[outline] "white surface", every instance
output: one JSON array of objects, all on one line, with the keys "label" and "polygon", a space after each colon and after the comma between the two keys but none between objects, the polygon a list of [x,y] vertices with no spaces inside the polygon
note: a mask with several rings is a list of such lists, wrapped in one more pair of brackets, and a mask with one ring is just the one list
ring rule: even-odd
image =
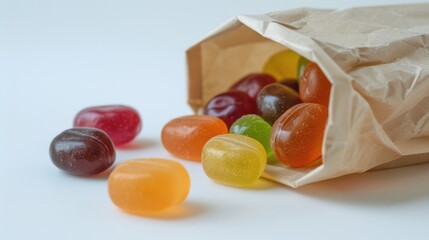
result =
[{"label": "white surface", "polygon": [[147,2],[143,1],[12,1],[0,0],[0,148],[1,152],[0,191],[0,239],[262,239],[414,239],[428,239],[429,209],[429,164],[397,169],[358,174],[294,189],[263,180],[255,188],[239,189],[215,184],[206,177],[198,163],[179,160],[190,172],[192,183],[191,193],[183,205],[157,217],[145,218],[123,213],[112,204],[107,194],[106,177],[84,178],[67,175],[55,168],[49,159],[48,148],[52,138],[69,127],[75,114],[83,108],[94,105],[120,103],[136,107],[144,120],[144,128],[137,140],[126,149],[117,150],[117,163],[136,157],[172,157],[162,148],[159,137],[162,126],[172,118],[192,113],[186,104],[186,71],[184,50],[229,18],[239,14],[256,14],[305,6],[311,7],[340,8],[358,5],[408,2],[404,1],[320,1],[316,3],[309,1],[192,1],[188,0]]}]

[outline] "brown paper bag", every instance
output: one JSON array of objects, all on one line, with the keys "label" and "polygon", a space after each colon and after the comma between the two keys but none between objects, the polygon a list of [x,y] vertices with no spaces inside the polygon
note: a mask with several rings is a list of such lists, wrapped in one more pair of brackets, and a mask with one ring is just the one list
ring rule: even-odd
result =
[{"label": "brown paper bag", "polygon": [[341,10],[322,10],[305,8],[254,16],[239,16],[230,20],[187,51],[189,79],[189,104],[196,110],[201,109],[210,98],[225,90],[244,75],[262,70],[263,65],[271,55],[285,49],[290,49],[319,65],[332,84],[328,123],[325,132],[322,154],[323,162],[320,166],[306,169],[293,169],[281,164],[267,166],[263,177],[294,187],[298,187],[309,183],[353,173],[362,172],[375,168],[397,167],[429,161],[429,4],[356,8]]}]

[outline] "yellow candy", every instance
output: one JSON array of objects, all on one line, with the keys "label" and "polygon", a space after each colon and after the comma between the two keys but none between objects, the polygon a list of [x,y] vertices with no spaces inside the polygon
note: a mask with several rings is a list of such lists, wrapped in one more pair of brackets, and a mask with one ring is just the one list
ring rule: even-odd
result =
[{"label": "yellow candy", "polygon": [[202,166],[207,176],[212,179],[223,184],[237,186],[245,186],[253,183],[260,178],[265,168],[267,160],[267,155],[263,145],[254,139],[243,135],[233,134],[224,134],[213,137],[204,145],[202,156]]},{"label": "yellow candy", "polygon": [[189,192],[190,186],[190,178],[185,168],[179,163],[171,160],[161,159],[149,158],[147,159],[138,159],[126,161],[116,167],[110,175],[108,181],[108,188],[110,197],[114,204],[125,211],[133,214],[150,215],[164,210],[171,207],[179,204],[185,200]]},{"label": "yellow candy", "polygon": [[288,78],[297,78],[297,66],[300,55],[290,50],[285,50],[271,56],[265,64],[263,68],[263,72],[271,75],[275,77],[278,81]]}]

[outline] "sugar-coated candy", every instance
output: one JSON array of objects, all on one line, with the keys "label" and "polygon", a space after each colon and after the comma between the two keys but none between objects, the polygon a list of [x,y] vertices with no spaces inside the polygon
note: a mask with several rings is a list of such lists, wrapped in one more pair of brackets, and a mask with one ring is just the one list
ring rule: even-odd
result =
[{"label": "sugar-coated candy", "polygon": [[257,115],[252,114],[248,115],[244,115],[232,124],[230,128],[230,133],[244,135],[252,138],[258,141],[263,145],[267,155],[268,162],[275,162],[275,158],[272,157],[273,153],[270,144],[271,129],[272,129],[271,125],[259,116]]},{"label": "sugar-coated candy", "polygon": [[63,131],[51,141],[49,152],[52,162],[60,169],[75,175],[92,175],[100,173],[106,170],[114,163],[116,154],[113,144],[107,134],[101,130],[93,128],[74,128]]},{"label": "sugar-coated candy", "polygon": [[309,63],[305,69],[300,82],[300,89],[299,93],[301,98],[303,102],[313,103],[317,103],[321,104],[325,106],[329,106],[329,102],[330,94],[331,84],[322,71],[316,63]]},{"label": "sugar-coated candy", "polygon": [[109,195],[114,204],[123,210],[129,213],[141,215],[151,215],[182,203],[186,198],[190,189],[190,178],[188,173],[184,167],[179,163],[174,161],[165,159],[148,158],[146,159],[138,159],[126,161],[120,164],[113,170],[108,179],[108,189]]},{"label": "sugar-coated candy", "polygon": [[263,72],[271,75],[275,77],[279,81],[286,78],[296,78],[297,74],[297,65],[300,55],[299,55],[293,51],[289,50],[285,50],[275,54],[271,56],[265,64],[263,68]]},{"label": "sugar-coated candy", "polygon": [[301,101],[298,94],[292,89],[279,83],[277,83],[268,85],[262,89],[258,95],[257,104],[260,116],[271,125],[288,109],[297,104],[302,102]]},{"label": "sugar-coated candy", "polygon": [[271,146],[278,160],[294,168],[309,166],[321,157],[323,138],[325,127],[328,116],[328,109],[324,105],[311,103],[303,103],[295,106],[286,111],[273,125],[271,137]]},{"label": "sugar-coated candy", "polygon": [[203,113],[206,115],[217,117],[223,120],[229,128],[233,122],[242,116],[248,114],[256,114],[258,111],[255,103],[252,99],[247,93],[240,91],[234,90],[236,91],[231,91],[225,92],[215,96],[211,99],[209,101],[204,108]]},{"label": "sugar-coated candy", "polygon": [[74,127],[92,127],[101,129],[107,133],[115,145],[119,145],[127,143],[133,140],[138,134],[141,131],[142,125],[140,117],[137,111],[130,107],[122,105],[108,105],[104,106],[97,106],[84,109],[77,114],[74,120]]},{"label": "sugar-coated candy", "polygon": [[310,62],[310,61],[305,58],[301,56],[298,61],[297,68],[297,79],[298,83],[299,83],[302,76],[306,67]]},{"label": "sugar-coated candy", "polygon": [[266,166],[267,156],[264,147],[257,140],[243,135],[235,134],[226,134],[216,136],[209,140],[204,147],[202,157],[202,165],[204,171],[208,177],[220,183],[235,186],[245,186],[253,183],[260,178]]},{"label": "sugar-coated candy", "polygon": [[189,160],[200,161],[203,147],[206,142],[211,138],[217,135],[228,133],[228,129],[225,123],[220,119],[212,116],[202,115],[191,115],[177,118],[172,120],[165,125],[162,130],[161,137],[162,143],[166,150],[176,157]]},{"label": "sugar-coated candy", "polygon": [[297,92],[298,94],[299,92],[299,85],[297,80],[292,78],[286,78],[288,79],[284,79],[278,82],[281,84],[291,88]]},{"label": "sugar-coated candy", "polygon": [[246,92],[254,101],[256,103],[257,96],[260,90],[267,85],[276,82],[275,78],[268,74],[262,73],[253,73],[255,74],[251,74],[247,75],[230,87],[230,90],[236,90]]}]

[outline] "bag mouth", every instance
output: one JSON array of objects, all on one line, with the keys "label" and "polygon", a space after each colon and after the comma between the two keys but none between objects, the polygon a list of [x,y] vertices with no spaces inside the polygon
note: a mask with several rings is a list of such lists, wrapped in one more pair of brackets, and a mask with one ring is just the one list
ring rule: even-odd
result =
[{"label": "bag mouth", "polygon": [[[382,169],[416,164],[429,161],[429,148],[412,142],[429,142],[428,131],[421,130],[426,123],[422,114],[412,119],[418,124],[400,127],[392,129],[380,124],[378,113],[383,110],[376,104],[365,97],[371,88],[357,87],[357,83],[374,84],[369,81],[365,83],[359,76],[384,82],[399,81],[405,80],[401,74],[388,74],[386,69],[377,69],[386,74],[377,74],[366,69],[369,63],[377,67],[387,61],[383,54],[402,60],[406,63],[415,61],[417,57],[423,54],[420,50],[419,55],[406,54],[396,48],[402,44],[407,44],[414,48],[425,48],[421,44],[425,43],[422,31],[428,30],[420,26],[427,15],[423,15],[419,18],[413,18],[412,11],[419,12],[420,5],[366,7],[338,10],[298,9],[262,15],[248,16],[238,16],[228,21],[187,51],[188,81],[188,103],[197,114],[210,98],[224,91],[236,81],[247,74],[261,71],[266,60],[275,53],[288,49],[317,64],[332,84],[330,97],[329,116],[324,136],[322,153],[323,165],[306,169],[291,169],[284,166],[267,166],[264,177],[294,187],[298,187],[306,184],[352,173],[363,172],[372,169]],[[424,104],[419,92],[429,86],[422,81],[428,74],[422,70],[420,75],[412,70],[411,74],[419,90],[411,87],[406,93],[417,95],[417,100],[404,99],[401,112],[397,111],[395,116],[412,112],[416,102]],[[394,141],[393,134],[403,134],[404,127],[413,128],[405,143]],[[374,11],[386,17],[374,19]],[[390,84],[386,84],[386,92],[394,91]],[[400,31],[392,25],[395,21],[400,25]],[[411,31],[414,25],[420,28],[415,32]],[[398,12],[410,17],[402,19]],[[394,94],[386,96],[397,100]],[[404,22],[411,28],[404,29]],[[394,72],[394,64],[389,72]],[[421,70],[427,67],[420,64]],[[424,136],[427,140],[417,139]],[[401,44],[396,44],[400,40]]]}]

